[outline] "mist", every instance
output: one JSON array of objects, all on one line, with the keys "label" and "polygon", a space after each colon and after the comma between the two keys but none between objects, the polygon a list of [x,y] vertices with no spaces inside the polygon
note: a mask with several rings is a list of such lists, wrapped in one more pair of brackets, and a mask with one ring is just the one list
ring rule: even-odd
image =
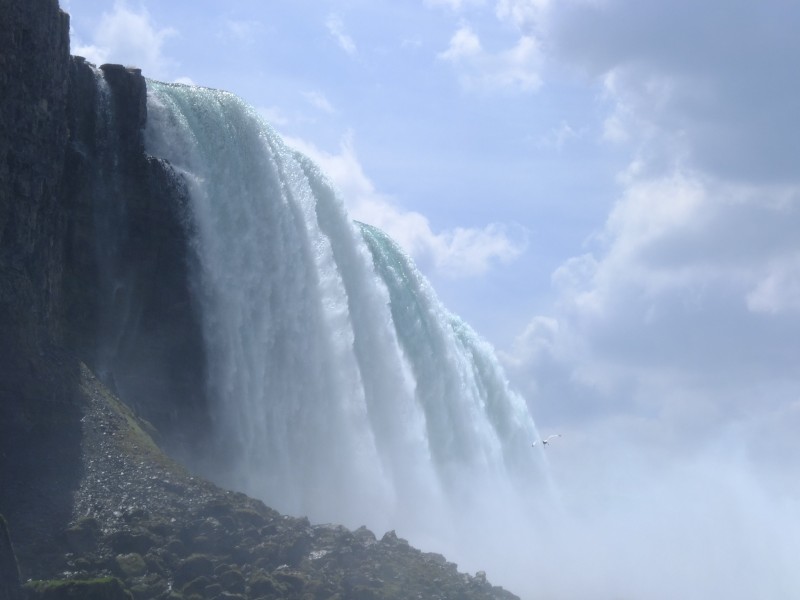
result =
[{"label": "mist", "polygon": [[775,461],[775,423],[759,421],[732,423],[702,436],[687,437],[672,447],[657,430],[660,426],[640,419],[612,418],[567,431],[544,450],[550,480],[521,506],[522,512],[486,491],[496,503],[490,519],[465,534],[462,545],[447,547],[447,555],[469,569],[485,569],[488,578],[528,600],[628,600],[789,598],[797,595],[800,583],[795,564],[800,546],[800,492],[790,456]]}]

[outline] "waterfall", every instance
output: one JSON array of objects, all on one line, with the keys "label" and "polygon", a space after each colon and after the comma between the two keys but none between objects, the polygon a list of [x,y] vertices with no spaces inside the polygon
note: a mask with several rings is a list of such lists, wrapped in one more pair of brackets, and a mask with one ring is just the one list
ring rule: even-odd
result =
[{"label": "waterfall", "polygon": [[256,496],[284,512],[383,531],[394,528],[414,541],[439,539],[450,528],[509,509],[516,515],[525,512],[525,494],[536,488],[543,469],[541,453],[531,448],[536,428],[524,402],[509,386],[490,346],[442,306],[428,283],[398,246],[377,228],[351,221],[332,184],[309,159],[289,148],[255,110],[229,92],[148,81],[147,152],[169,161],[188,183],[198,299],[202,310],[214,428],[215,480]]},{"label": "waterfall", "polygon": [[[93,228],[95,232],[93,257],[97,260],[100,303],[99,329],[104,333],[98,337],[98,347],[93,362],[99,377],[115,389],[112,364],[119,351],[120,340],[128,316],[127,297],[119,292],[123,284],[120,266],[119,251],[125,218],[125,202],[111,202],[93,201]],[[119,138],[110,87],[100,69],[90,64],[96,84],[96,94],[94,143],[97,149],[96,159],[100,165],[92,171],[95,175],[91,193],[94,198],[120,198],[119,169]]]}]

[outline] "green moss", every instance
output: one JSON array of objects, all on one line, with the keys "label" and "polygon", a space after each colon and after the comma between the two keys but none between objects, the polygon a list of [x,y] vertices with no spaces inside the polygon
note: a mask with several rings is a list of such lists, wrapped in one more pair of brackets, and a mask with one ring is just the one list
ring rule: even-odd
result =
[{"label": "green moss", "polygon": [[212,580],[205,576],[200,576],[183,586],[182,591],[185,596],[190,596],[196,594],[201,595],[205,595],[205,589],[212,584]]},{"label": "green moss", "polygon": [[244,593],[246,588],[246,580],[239,570],[234,568],[222,572],[217,575],[217,579],[226,591],[236,593]]},{"label": "green moss", "polygon": [[130,592],[126,590],[119,579],[112,577],[82,580],[58,580],[30,581],[24,585],[29,600],[133,600]]},{"label": "green moss", "polygon": [[175,583],[180,586],[201,576],[213,577],[214,573],[214,563],[209,556],[201,554],[193,554],[181,562],[175,570],[174,575]]},{"label": "green moss", "polygon": [[123,420],[124,424],[121,428],[120,449],[124,452],[134,456],[142,456],[162,467],[179,475],[187,475],[186,469],[166,456],[155,442],[152,436],[147,433],[147,429],[155,429],[148,423],[146,424],[135,415],[130,408],[102,384],[85,364],[81,362],[81,386],[87,397],[91,397],[92,392],[98,393],[114,413]]},{"label": "green moss", "polygon": [[286,587],[264,572],[258,569],[251,577],[249,582],[250,594],[252,597],[269,596],[283,597],[288,591]]},{"label": "green moss", "polygon": [[137,553],[119,554],[115,559],[117,567],[123,576],[127,578],[135,577],[143,574],[148,570],[145,562],[141,555]]}]

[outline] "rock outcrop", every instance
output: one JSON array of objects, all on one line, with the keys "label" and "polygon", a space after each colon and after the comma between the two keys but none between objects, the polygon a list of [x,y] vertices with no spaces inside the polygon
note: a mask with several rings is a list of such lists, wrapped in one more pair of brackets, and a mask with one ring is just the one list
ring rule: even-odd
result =
[{"label": "rock outcrop", "polygon": [[70,215],[66,240],[64,303],[67,342],[100,378],[140,414],[154,424],[175,454],[189,449],[195,440],[189,436],[204,433],[205,399],[205,356],[199,317],[191,300],[189,226],[185,216],[186,189],[167,163],[145,155],[142,131],[146,121],[146,82],[139,70],[110,64],[95,69],[76,56],[70,67],[70,90],[67,114],[71,134],[67,148],[63,188],[64,204]]}]

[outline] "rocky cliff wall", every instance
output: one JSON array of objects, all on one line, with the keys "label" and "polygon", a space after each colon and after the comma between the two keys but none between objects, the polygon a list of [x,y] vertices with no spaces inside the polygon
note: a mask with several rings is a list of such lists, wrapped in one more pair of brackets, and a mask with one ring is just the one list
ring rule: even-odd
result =
[{"label": "rocky cliff wall", "polygon": [[[168,165],[145,156],[141,132],[146,119],[146,83],[138,70],[108,65],[99,71],[69,53],[69,21],[55,0],[0,0],[0,483],[0,511],[11,521],[13,536],[24,541],[19,550],[22,563],[51,547],[52,537],[71,516],[73,493],[81,476],[80,455],[79,361],[85,361],[139,413],[156,424],[167,444],[188,454],[190,445],[202,437],[204,416],[204,356],[199,322],[191,302],[187,229],[181,212],[186,193]],[[107,82],[107,99],[98,93],[98,74]]]},{"label": "rocky cliff wall", "polygon": [[187,200],[185,186],[168,164],[145,155],[142,134],[146,119],[146,83],[139,70],[110,64],[95,70],[79,58],[74,58],[70,71],[70,89],[67,114],[71,134],[66,153],[63,198],[69,214],[66,247],[64,289],[66,340],[80,357],[141,416],[152,422],[162,434],[164,442],[177,453],[187,453],[195,441],[188,433],[201,431],[206,416],[204,383],[205,359],[199,315],[191,295],[189,228],[185,208]]},{"label": "rocky cliff wall", "polygon": [[60,11],[56,0],[0,0],[0,209],[0,482],[0,511],[10,520],[15,541],[27,540],[29,556],[47,547],[54,531],[70,518],[71,504],[70,491],[77,486],[80,439],[79,414],[75,407],[78,368],[63,349],[63,305],[64,245],[67,215],[62,203],[61,186],[68,133],[66,120],[69,58],[68,17]]},{"label": "rocky cliff wall", "polygon": [[59,10],[57,0],[0,1],[0,97],[3,103],[0,118],[0,276],[0,315],[2,330],[15,336],[15,347],[0,348],[2,364],[18,364],[21,356],[28,358],[43,352],[58,332],[61,317],[58,313],[62,258],[60,244],[65,224],[59,193],[67,137],[66,106],[69,57],[68,16]]}]

